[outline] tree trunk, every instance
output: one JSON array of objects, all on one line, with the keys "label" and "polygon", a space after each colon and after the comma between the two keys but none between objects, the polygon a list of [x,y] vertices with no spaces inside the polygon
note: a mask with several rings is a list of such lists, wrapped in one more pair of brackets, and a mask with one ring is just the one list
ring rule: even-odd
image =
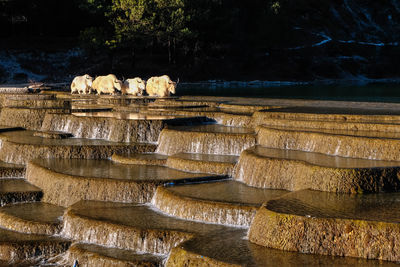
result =
[{"label": "tree trunk", "polygon": [[172,60],[171,51],[171,41],[169,36],[168,39],[168,62],[170,65]]}]

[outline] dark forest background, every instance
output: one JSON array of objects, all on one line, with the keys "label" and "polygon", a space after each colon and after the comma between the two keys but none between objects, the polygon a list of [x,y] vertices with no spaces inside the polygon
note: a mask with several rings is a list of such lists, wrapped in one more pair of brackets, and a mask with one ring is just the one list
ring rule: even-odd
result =
[{"label": "dark forest background", "polygon": [[[138,76],[146,77],[166,73],[187,81],[216,79],[237,80],[298,80],[384,78],[399,78],[398,60],[400,55],[400,5],[397,0],[364,1],[337,0],[333,1],[321,0],[110,0],[0,0],[0,48],[11,53],[28,52],[37,56],[23,62],[26,69],[56,77],[87,73],[94,75],[113,73],[123,77]],[[46,58],[49,54],[72,49],[77,47],[84,51],[68,58],[65,67],[58,67]]]}]

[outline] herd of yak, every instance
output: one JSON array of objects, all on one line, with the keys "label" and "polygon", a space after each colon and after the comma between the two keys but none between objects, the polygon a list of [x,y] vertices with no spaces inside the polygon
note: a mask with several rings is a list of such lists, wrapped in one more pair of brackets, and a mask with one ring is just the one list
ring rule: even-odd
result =
[{"label": "herd of yak", "polygon": [[113,73],[105,76],[99,76],[94,79],[86,73],[85,75],[75,77],[71,84],[71,93],[86,94],[97,93],[98,95],[102,94],[114,94],[119,91],[123,95],[128,95],[143,96],[145,91],[150,96],[156,96],[163,97],[168,96],[171,94],[175,94],[175,90],[178,82],[172,81],[169,76],[165,75],[157,77],[152,77],[145,81],[138,77],[122,81],[117,79],[117,78]]}]

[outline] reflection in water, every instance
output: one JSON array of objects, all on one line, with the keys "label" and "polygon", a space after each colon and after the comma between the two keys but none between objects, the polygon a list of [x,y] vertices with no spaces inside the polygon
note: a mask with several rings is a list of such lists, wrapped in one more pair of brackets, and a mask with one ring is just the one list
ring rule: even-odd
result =
[{"label": "reflection in water", "polygon": [[400,193],[356,194],[358,195],[346,194],[342,194],[308,190],[302,190],[285,195],[282,199],[272,200],[267,204],[267,208],[276,212],[306,216],[328,218],[359,219],[361,220],[378,221],[400,223]]},{"label": "reflection in water", "polygon": [[10,214],[12,216],[25,220],[34,222],[53,223],[57,223],[61,222],[61,218],[64,212],[64,208],[50,204],[45,203],[41,202],[34,202],[30,203],[27,203],[10,205],[0,208],[0,213]]},{"label": "reflection in water", "polygon": [[288,192],[284,190],[262,189],[248,186],[242,183],[234,181],[223,181],[225,182],[206,183],[189,185],[169,187],[168,190],[183,197],[188,197],[197,199],[221,202],[235,203],[249,205],[256,205],[258,206],[271,199],[276,198]]},{"label": "reflection in water", "polygon": [[94,145],[98,146],[111,145],[118,145],[118,143],[114,142],[103,140],[72,138],[64,139],[52,139],[39,137],[35,136],[33,131],[12,131],[10,132],[4,132],[0,133],[0,139],[4,139],[13,142],[21,144],[43,145],[46,146],[81,146]]},{"label": "reflection in water", "polygon": [[35,162],[44,167],[53,170],[53,171],[70,175],[85,177],[104,178],[110,179],[143,180],[149,181],[154,180],[163,180],[168,181],[209,176],[205,174],[199,174],[187,173],[161,166],[133,165],[135,164],[118,164],[108,160],[95,160],[73,159],[44,159],[40,160],[35,160]]},{"label": "reflection in water", "polygon": [[189,233],[205,234],[214,231],[218,231],[226,229],[224,226],[188,221],[165,215],[151,208],[151,205],[129,204],[94,201],[81,201],[71,206],[73,214],[86,217],[98,221],[102,221],[123,225],[130,226],[141,229],[149,229],[172,230],[181,231]]},{"label": "reflection in water", "polygon": [[2,179],[4,180],[0,180],[0,192],[4,194],[4,193],[21,192],[36,192],[40,191],[40,189],[28,183],[23,179]]},{"label": "reflection in water", "polygon": [[[207,257],[225,263],[235,264],[243,266],[324,266],[376,266],[377,264],[392,265],[392,263],[346,257],[337,257],[318,255],[305,254],[290,252],[267,248],[250,243],[246,238],[247,230],[227,228],[225,231],[218,231],[203,237],[197,237],[178,246],[178,247],[195,254],[197,259]],[[171,253],[169,261],[174,260],[174,253]],[[204,259],[203,264],[207,264],[207,259]],[[177,262],[183,259],[177,258]]]}]

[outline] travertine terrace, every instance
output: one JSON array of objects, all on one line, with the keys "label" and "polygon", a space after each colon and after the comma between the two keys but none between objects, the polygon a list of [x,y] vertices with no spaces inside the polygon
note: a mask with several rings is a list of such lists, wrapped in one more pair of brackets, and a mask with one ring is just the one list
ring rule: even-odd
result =
[{"label": "travertine terrace", "polygon": [[72,95],[68,92],[50,90],[34,93],[5,91],[0,96],[0,264],[10,265],[81,266],[274,266],[345,265],[358,266],[393,265],[400,262],[399,242],[400,236],[400,104],[222,97],[205,97],[187,96],[166,98],[97,95]]}]

